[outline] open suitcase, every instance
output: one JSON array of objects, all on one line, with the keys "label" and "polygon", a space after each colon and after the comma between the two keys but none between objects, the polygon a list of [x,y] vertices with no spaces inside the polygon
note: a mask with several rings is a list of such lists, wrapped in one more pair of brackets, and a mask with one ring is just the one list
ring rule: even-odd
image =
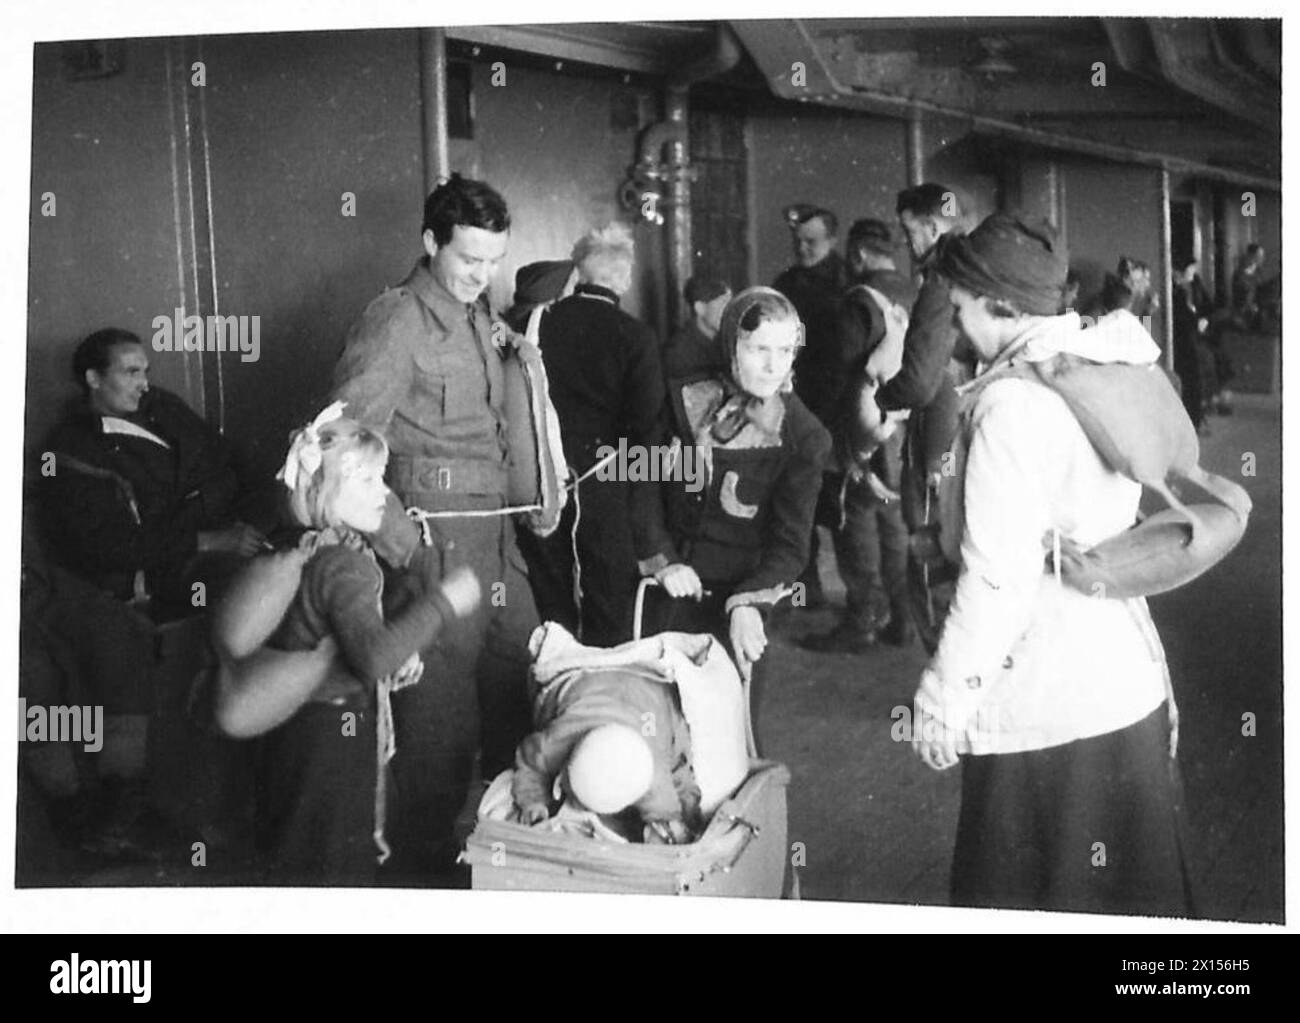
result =
[{"label": "open suitcase", "polygon": [[[688,845],[660,845],[607,841],[499,820],[479,819],[460,858],[471,866],[472,888],[480,890],[530,890],[683,895],[708,895],[778,898],[783,895],[788,857],[786,792],[790,776],[785,765],[758,758],[751,728],[745,730],[750,760],[749,773],[737,791],[717,808],[700,839]],[[643,586],[638,593],[635,635],[639,639]],[[743,677],[745,707],[748,715],[750,690],[748,679]]]}]

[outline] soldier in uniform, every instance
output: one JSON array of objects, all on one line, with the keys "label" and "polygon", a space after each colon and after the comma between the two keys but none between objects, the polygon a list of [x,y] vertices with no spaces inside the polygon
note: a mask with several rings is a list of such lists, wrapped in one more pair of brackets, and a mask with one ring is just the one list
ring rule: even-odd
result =
[{"label": "soldier in uniform", "polygon": [[424,878],[449,870],[454,859],[453,825],[466,796],[475,754],[481,750],[481,773],[486,779],[512,764],[515,746],[529,730],[530,717],[526,695],[527,639],[538,618],[507,508],[507,466],[511,455],[504,409],[504,362],[511,354],[513,335],[493,316],[484,292],[507,250],[510,220],[505,200],[487,184],[454,175],[426,199],[422,228],[424,254],[403,283],[374,299],[351,331],[334,377],[334,398],[347,402],[347,415],[384,433],[390,444],[389,484],[404,505],[435,514],[426,520],[429,539],[439,552],[444,575],[456,566],[468,566],[480,579],[486,597],[476,612],[444,631],[430,649],[423,650],[424,684],[408,687],[393,698],[398,755],[393,762],[395,792],[388,829],[395,879]]},{"label": "soldier in uniform", "polygon": [[[838,566],[846,588],[846,611],[832,631],[804,636],[801,645],[819,652],[865,653],[881,639],[896,645],[908,645],[912,637],[907,596],[907,531],[896,492],[901,488],[902,433],[897,431],[876,450],[868,466],[840,465],[841,471],[830,475],[842,510],[832,532]],[[849,464],[847,419],[856,414],[857,390],[850,382],[862,379],[869,359],[886,338],[885,309],[867,292],[869,288],[904,310],[910,310],[916,299],[916,286],[894,265],[894,235],[886,222],[865,217],[853,223],[846,240],[846,253],[854,284],[844,295],[839,316],[842,362],[832,407],[839,409],[831,428],[843,461]]]},{"label": "soldier in uniform", "polygon": [[[837,409],[826,397],[837,392],[842,362],[841,345],[837,319],[842,296],[851,283],[846,262],[836,248],[838,226],[835,214],[827,209],[798,203],[784,210],[790,232],[795,263],[779,275],[771,286],[791,300],[804,326],[805,341],[797,356],[794,374],[794,392],[823,425],[830,429]],[[804,605],[810,608],[824,606],[825,599],[818,569],[819,540],[814,524],[810,537],[810,560],[799,580],[805,586]],[[817,521],[824,525],[834,525],[833,508],[837,494],[833,480],[822,488]]]},{"label": "soldier in uniform", "polygon": [[664,377],[665,381],[728,369],[717,336],[722,313],[732,296],[731,288],[723,278],[704,273],[698,273],[687,281],[684,292],[687,307],[690,311],[690,320],[673,334],[664,350]]}]

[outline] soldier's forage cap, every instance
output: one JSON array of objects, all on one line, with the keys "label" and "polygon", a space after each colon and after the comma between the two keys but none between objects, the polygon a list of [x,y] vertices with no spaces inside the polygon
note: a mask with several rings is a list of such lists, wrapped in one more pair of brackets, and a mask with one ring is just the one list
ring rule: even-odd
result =
[{"label": "soldier's forage cap", "polygon": [[514,302],[519,305],[535,305],[551,301],[560,295],[573,269],[572,260],[563,260],[541,261],[523,266],[516,272]]},{"label": "soldier's forage cap", "polygon": [[953,283],[975,294],[1007,301],[1023,312],[1035,315],[1054,315],[1058,313],[1068,270],[1068,257],[1055,229],[1047,221],[1032,222],[1015,213],[998,212],[988,217],[969,235],[950,238],[939,256],[938,269]]},{"label": "soldier's forage cap", "polygon": [[787,205],[782,211],[788,226],[792,231],[811,220],[815,218],[821,218],[829,233],[833,235],[837,230],[837,219],[834,213],[827,209],[812,204],[802,203]]}]

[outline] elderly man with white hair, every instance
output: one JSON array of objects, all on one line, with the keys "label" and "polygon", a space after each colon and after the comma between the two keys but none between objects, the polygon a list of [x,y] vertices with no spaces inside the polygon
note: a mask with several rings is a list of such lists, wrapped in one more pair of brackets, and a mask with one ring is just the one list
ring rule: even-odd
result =
[{"label": "elderly man with white hair", "polygon": [[[619,307],[621,299],[631,286],[635,255],[632,233],[625,225],[615,223],[588,232],[576,243],[571,257],[579,275],[574,294],[551,307],[540,322],[540,345],[559,422],[566,461],[580,477],[594,467],[601,447],[619,448],[622,440],[628,450],[650,446],[665,394],[658,341],[652,331]],[[631,539],[627,481],[614,468],[584,478],[566,509],[558,531],[529,551],[530,570],[543,618],[559,621],[590,645],[612,645],[630,638],[632,605],[638,574]]]}]

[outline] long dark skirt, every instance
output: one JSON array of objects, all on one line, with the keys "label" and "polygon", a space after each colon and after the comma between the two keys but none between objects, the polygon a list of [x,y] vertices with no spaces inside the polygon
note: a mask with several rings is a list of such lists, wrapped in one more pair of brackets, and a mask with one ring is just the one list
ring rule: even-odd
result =
[{"label": "long dark skirt", "polygon": [[1168,755],[1167,709],[1164,705],[1142,720],[1117,731],[1043,750],[963,758],[962,798],[952,875],[953,905],[1175,916],[1195,914],[1185,860],[1180,785],[1176,764]]},{"label": "long dark skirt", "polygon": [[374,711],[357,700],[344,705],[308,702],[291,719],[262,738],[257,786],[259,844],[264,860],[266,882],[279,885],[368,886],[376,883],[378,869],[373,835],[377,754]]}]

